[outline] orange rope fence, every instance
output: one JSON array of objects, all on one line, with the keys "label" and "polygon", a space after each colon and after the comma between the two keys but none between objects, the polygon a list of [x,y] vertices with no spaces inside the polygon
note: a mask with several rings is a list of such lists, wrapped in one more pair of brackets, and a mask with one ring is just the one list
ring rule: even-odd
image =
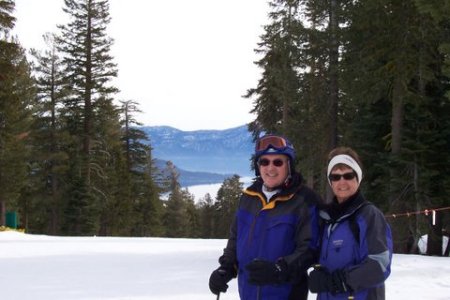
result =
[{"label": "orange rope fence", "polygon": [[414,215],[425,214],[427,217],[429,213],[434,214],[438,211],[450,210],[450,207],[441,207],[443,208],[427,209],[419,211],[410,212],[402,213],[397,213],[386,215],[384,216],[387,218],[391,218],[389,217],[395,218],[405,216],[409,216]]}]

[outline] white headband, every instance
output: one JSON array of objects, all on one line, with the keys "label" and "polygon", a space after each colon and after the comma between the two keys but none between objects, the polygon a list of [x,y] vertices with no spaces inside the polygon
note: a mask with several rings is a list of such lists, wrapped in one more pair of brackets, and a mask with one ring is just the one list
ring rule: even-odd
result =
[{"label": "white headband", "polygon": [[331,183],[328,177],[330,174],[333,168],[338,164],[344,164],[348,166],[353,169],[356,173],[357,174],[358,182],[360,185],[362,178],[362,171],[359,165],[358,164],[351,156],[347,155],[338,155],[332,158],[328,165],[327,176],[330,185],[332,184]]}]

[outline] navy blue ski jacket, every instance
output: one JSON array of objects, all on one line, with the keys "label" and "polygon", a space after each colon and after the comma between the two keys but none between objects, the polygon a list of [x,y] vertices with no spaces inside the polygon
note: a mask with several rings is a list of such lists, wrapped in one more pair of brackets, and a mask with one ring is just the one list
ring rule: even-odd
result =
[{"label": "navy blue ski jacket", "polygon": [[325,222],[321,239],[320,264],[331,272],[338,269],[344,270],[347,283],[353,291],[334,295],[330,293],[319,293],[317,299],[322,300],[348,300],[350,295],[355,300],[378,300],[385,299],[385,290],[384,281],[389,277],[393,250],[391,230],[381,211],[372,204],[366,201],[359,191],[356,195],[342,204],[337,204],[336,199],[329,208],[320,211],[320,216]]},{"label": "navy blue ski jacket", "polygon": [[[307,299],[307,280],[306,271],[317,258],[318,252],[317,248],[319,235],[318,214],[317,204],[320,200],[319,196],[309,188],[303,185],[303,180],[299,174],[294,174],[291,184],[267,201],[262,190],[262,181],[258,180],[244,191],[240,199],[236,215],[232,225],[228,242],[220,261],[235,264],[237,271],[240,299],[245,300],[264,299],[269,300]],[[287,282],[275,285],[266,285],[259,287],[248,283],[248,276],[245,266],[256,258],[267,260],[275,262],[282,257],[286,263],[289,271],[289,278]]]}]

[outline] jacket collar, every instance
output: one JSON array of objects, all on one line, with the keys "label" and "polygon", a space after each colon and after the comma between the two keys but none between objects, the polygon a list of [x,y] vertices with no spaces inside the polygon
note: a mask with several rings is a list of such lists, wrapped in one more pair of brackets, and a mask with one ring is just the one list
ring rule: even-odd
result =
[{"label": "jacket collar", "polygon": [[325,206],[323,210],[320,211],[320,216],[326,220],[332,221],[334,222],[339,221],[346,218],[354,213],[362,206],[364,205],[366,201],[363,196],[359,189],[355,194],[346,201],[340,204],[335,197],[333,199],[331,203]]},{"label": "jacket collar", "polygon": [[[280,188],[280,192],[275,195],[278,196],[284,196],[296,193],[303,185],[303,178],[300,173],[296,172],[292,174],[291,179],[287,185],[283,185],[276,188]],[[259,176],[253,183],[253,184],[248,187],[247,190],[252,192],[255,193],[262,193],[263,183],[262,179]]]}]

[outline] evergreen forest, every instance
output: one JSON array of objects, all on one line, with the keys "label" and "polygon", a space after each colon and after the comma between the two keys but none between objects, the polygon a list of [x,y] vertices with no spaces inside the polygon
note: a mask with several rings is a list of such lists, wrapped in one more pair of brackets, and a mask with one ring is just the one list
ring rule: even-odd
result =
[{"label": "evergreen forest", "polygon": [[[325,171],[329,151],[338,146],[350,146],[362,157],[364,177],[362,189],[367,198],[384,212],[393,230],[395,253],[417,253],[417,240],[424,234],[429,234],[428,253],[440,255],[443,236],[450,231],[450,62],[450,0],[270,0],[269,18],[255,50],[262,57],[255,62],[262,72],[256,86],[248,88],[242,101],[251,101],[255,118],[247,127],[255,139],[264,131],[288,136],[297,150],[297,166],[309,185],[328,200],[330,196]],[[15,25],[14,0],[0,0],[0,225],[7,225],[11,213],[17,214],[19,227],[30,233],[60,235],[151,236],[202,238],[226,238],[242,187],[238,174],[225,180],[214,199],[208,193],[198,204],[188,191],[180,187],[175,167],[168,161],[165,172],[160,172],[154,165],[151,144],[135,116],[140,113],[138,100],[117,100],[118,87],[111,84],[120,70],[110,52],[113,42],[106,30],[111,20],[108,0],[64,0],[64,11],[70,18],[67,24],[59,24],[57,32],[45,34],[46,49],[24,49],[11,33]]]}]

